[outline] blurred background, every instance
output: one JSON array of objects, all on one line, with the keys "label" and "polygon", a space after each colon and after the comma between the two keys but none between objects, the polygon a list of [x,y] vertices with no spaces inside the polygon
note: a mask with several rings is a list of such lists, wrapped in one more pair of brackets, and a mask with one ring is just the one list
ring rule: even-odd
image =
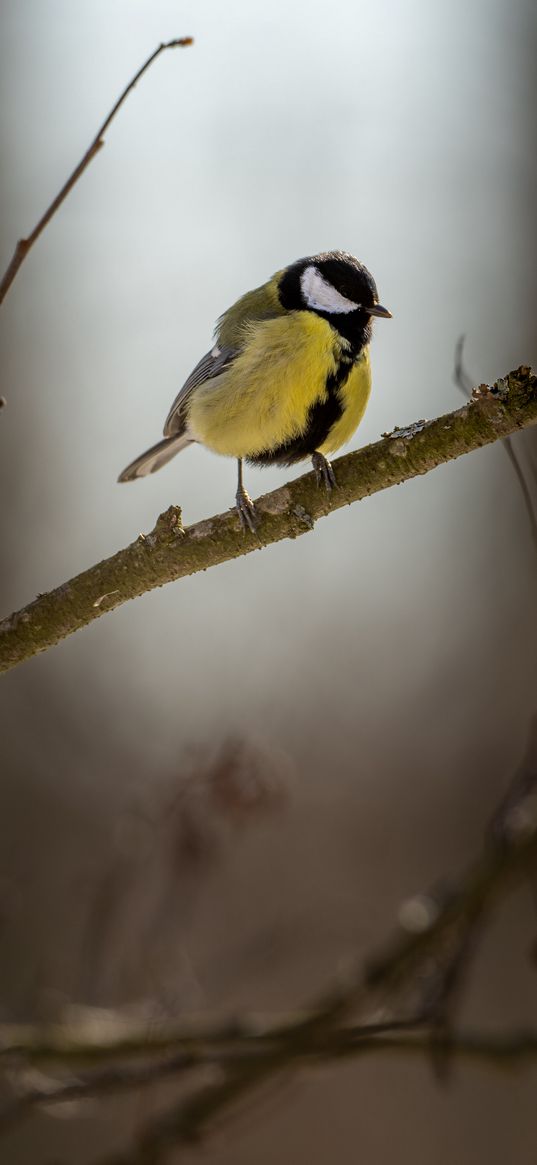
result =
[{"label": "blurred background", "polygon": [[[3,678],[1,691],[0,874],[0,1019],[62,1019],[81,1006],[160,1016],[293,1008],[332,981],[350,956],[364,956],[391,930],[400,901],[467,862],[480,847],[484,825],[521,757],[537,699],[537,555],[520,491],[503,447],[496,445],[337,513],[312,534],[156,591],[117,611]],[[354,447],[399,424],[449,411],[462,402],[452,380],[456,339],[466,333],[465,359],[474,382],[490,381],[522,363],[535,363],[537,154],[535,150],[537,11],[531,0],[402,0],[271,0],[270,4],[154,1],[4,0],[1,19],[2,270],[79,159],[124,86],[160,41],[192,33],[196,46],[164,54],[129,96],[100,153],[25,262],[2,310],[1,461],[2,613],[12,611],[152,528],[158,512],[176,502],[188,524],[232,505],[235,464],[193,447],[152,479],[119,487],[118,471],[159,435],[170,403],[192,366],[207,349],[215,319],[236,297],[297,257],[336,246],[366,262],[394,319],[374,329],[372,398]],[[374,1060],[317,1072],[208,1143],[204,1158],[213,1165],[340,1162],[530,1165],[536,1157],[535,1069],[507,1078],[480,1067],[460,1067],[447,1090],[439,1087],[426,1063]],[[522,895],[500,912],[482,949],[463,1006],[468,1023],[521,1025],[535,1019],[535,977],[527,957],[535,925],[530,902]],[[137,1099],[35,1116],[2,1144],[9,1165],[68,1160],[82,1165],[127,1139],[145,1113]],[[536,502],[537,441],[531,430],[515,446]],[[247,471],[252,497],[283,482],[287,471]]]}]

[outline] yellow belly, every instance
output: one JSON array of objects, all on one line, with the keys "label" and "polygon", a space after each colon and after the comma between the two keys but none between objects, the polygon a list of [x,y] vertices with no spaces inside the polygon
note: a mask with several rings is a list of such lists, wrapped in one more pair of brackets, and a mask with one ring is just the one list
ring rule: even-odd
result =
[{"label": "yellow belly", "polygon": [[333,453],[350,440],[363,417],[368,401],[371,389],[371,370],[368,346],[362,354],[359,360],[353,367],[348,378],[340,390],[343,407],[342,415],[332,428],[325,442],[319,447],[319,451],[326,455]]},{"label": "yellow belly", "polygon": [[[250,457],[286,443],[305,431],[310,408],[318,401],[327,399],[326,379],[335,371],[342,344],[338,336],[327,322],[310,312],[300,312],[250,325],[248,338],[242,352],[222,375],[195,389],[189,405],[187,428],[193,438],[218,453],[235,457]],[[350,438],[361,418],[366,407],[370,386],[369,359],[366,355],[352,371],[342,391],[344,413],[334,426],[321,451],[332,452]]]}]

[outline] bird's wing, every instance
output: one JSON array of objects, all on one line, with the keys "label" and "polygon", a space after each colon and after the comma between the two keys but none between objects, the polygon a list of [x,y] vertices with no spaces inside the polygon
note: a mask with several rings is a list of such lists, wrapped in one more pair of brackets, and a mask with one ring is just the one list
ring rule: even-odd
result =
[{"label": "bird's wing", "polygon": [[201,384],[217,376],[228,368],[238,354],[241,349],[221,348],[216,344],[211,351],[202,357],[189,376],[175,399],[170,410],[164,426],[164,436],[168,437],[179,435],[185,429],[186,415],[186,405],[193,391]]},{"label": "bird's wing", "polygon": [[249,328],[257,323],[283,315],[285,311],[279,300],[277,286],[278,277],[282,273],[277,273],[268,283],[245,294],[218,319],[216,329],[216,343],[212,350],[203,357],[192,371],[172,405],[164,427],[164,436],[177,436],[184,431],[187,419],[187,403],[192,392],[200,385],[217,377],[230,366],[242,350],[248,338]]}]

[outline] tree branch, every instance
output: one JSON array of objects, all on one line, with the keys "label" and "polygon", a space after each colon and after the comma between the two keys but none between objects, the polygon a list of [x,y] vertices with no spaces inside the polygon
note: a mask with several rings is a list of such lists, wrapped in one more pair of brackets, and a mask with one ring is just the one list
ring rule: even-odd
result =
[{"label": "tree branch", "polygon": [[[120,1039],[114,1042],[84,1046],[83,1039],[71,1045],[63,1043],[61,1035],[57,1044],[48,1044],[48,1054],[36,1056],[38,1060],[48,1060],[65,1072],[66,1066],[72,1070],[72,1060],[80,1062],[95,1058],[106,1066],[57,1081],[43,1074],[27,1082],[28,1064],[35,1064],[35,1051],[45,1052],[40,1031],[26,1030],[23,1058],[23,1089],[16,1088],[16,1097],[0,1106],[0,1135],[4,1135],[34,1107],[49,1106],[151,1086],[171,1077],[177,1077],[201,1067],[225,1068],[254,1062],[265,1055],[271,1033],[247,1033],[244,1020],[241,1033],[236,1026],[233,1034],[228,1024],[227,1031],[188,1032],[184,1030],[173,1038],[173,1027],[168,1028],[164,1039],[169,1047],[179,1047],[172,1056],[153,1055],[163,1041],[151,1034],[142,1037],[139,1032],[127,1045]],[[394,1038],[416,1030],[422,1024],[419,1019],[367,1024],[329,1033],[316,1043],[310,1043],[308,1050],[289,1048],[289,1060],[314,1057],[327,1059],[354,1055],[362,1042],[367,1051],[378,1037],[381,1041],[381,1050],[389,1050]],[[503,1036],[490,1041],[486,1033],[481,1037],[474,1033],[472,1039],[495,1052],[498,1043],[511,1047],[513,1056],[524,1055],[533,1041],[530,1033],[515,1033],[507,1042]],[[15,1069],[21,1056],[20,1045],[18,1053],[13,1054],[13,1047],[4,1049],[8,1062],[13,1061]],[[132,1057],[143,1062],[129,1063]],[[537,1056],[537,1035],[534,1049]]]},{"label": "tree branch", "polygon": [[161,515],[150,535],[140,535],[135,542],[0,622],[0,671],[6,671],[128,601],[159,586],[235,558],[288,537],[293,539],[311,530],[316,519],[353,502],[427,472],[441,464],[537,422],[537,378],[528,367],[522,367],[488,387],[483,385],[476,389],[470,402],[460,409],[429,422],[421,421],[406,429],[397,429],[376,443],[338,459],[335,465],[338,487],[329,497],[318,488],[311,472],[258,499],[256,506],[260,520],[257,535],[244,536],[234,509],[183,530],[180,509],[174,505]]},{"label": "tree branch", "polygon": [[[223,1068],[232,1064],[252,1065],[260,1054],[258,1049],[239,1049],[204,1056],[200,1054],[181,1055],[153,1063],[131,1066],[114,1066],[89,1075],[31,1087],[0,1108],[0,1134],[5,1135],[35,1108],[46,1109],[63,1104],[84,1101],[98,1097],[109,1098],[114,1095],[156,1085],[202,1065]],[[380,1054],[428,1057],[431,1050],[430,1033],[426,1027],[420,1030],[417,1024],[399,1024],[383,1025],[386,1034],[375,1034],[375,1025],[364,1025],[335,1031],[313,1040],[307,1048],[288,1049],[285,1059],[289,1065],[307,1067],[308,1063],[337,1061]],[[454,1032],[450,1045],[450,1053],[460,1060],[482,1063],[486,1067],[503,1070],[537,1063],[537,1031],[525,1030],[506,1032],[469,1031]],[[397,1034],[400,1027],[418,1030]]]},{"label": "tree branch", "polygon": [[193,42],[192,37],[182,37],[160,45],[145,62],[126,87],[102,124],[83,157],[66,181],[29,236],[18,241],[12,258],[0,282],[0,304],[3,302],[22,264],[30,250],[92,160],[104,145],[104,135],[128,95],[149,67],[162,52],[170,48],[190,46]]}]

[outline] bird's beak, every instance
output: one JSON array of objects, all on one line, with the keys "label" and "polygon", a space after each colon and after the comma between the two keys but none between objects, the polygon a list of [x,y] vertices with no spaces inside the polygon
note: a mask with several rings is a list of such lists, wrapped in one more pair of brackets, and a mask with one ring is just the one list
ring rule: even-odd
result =
[{"label": "bird's beak", "polygon": [[367,307],[366,310],[369,314],[377,317],[386,318],[392,318],[392,313],[386,308],[379,304],[375,304],[375,305]]}]

